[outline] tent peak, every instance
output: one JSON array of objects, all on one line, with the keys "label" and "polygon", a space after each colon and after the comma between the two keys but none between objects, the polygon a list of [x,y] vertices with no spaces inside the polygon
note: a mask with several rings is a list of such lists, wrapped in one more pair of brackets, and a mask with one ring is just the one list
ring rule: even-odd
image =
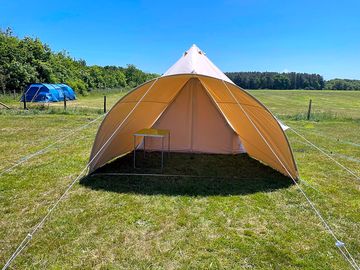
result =
[{"label": "tent peak", "polygon": [[190,55],[195,53],[196,55],[196,53],[206,55],[206,53],[201,50],[196,44],[193,44],[189,49],[189,50],[184,53],[184,56]]},{"label": "tent peak", "polygon": [[201,50],[196,44],[193,44],[182,56],[179,60],[166,71],[163,75],[164,76],[179,74],[190,74],[188,73],[204,75],[220,79],[228,82],[233,83],[219,68],[212,63],[206,55],[206,53]]}]

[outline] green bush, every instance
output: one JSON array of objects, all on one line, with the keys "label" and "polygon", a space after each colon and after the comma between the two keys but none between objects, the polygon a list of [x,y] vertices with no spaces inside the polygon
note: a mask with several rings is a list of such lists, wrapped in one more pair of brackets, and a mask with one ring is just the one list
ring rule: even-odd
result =
[{"label": "green bush", "polygon": [[76,92],[82,95],[85,95],[87,92],[87,87],[85,83],[81,80],[77,79],[73,80],[70,80],[66,81],[66,85],[67,84]]}]

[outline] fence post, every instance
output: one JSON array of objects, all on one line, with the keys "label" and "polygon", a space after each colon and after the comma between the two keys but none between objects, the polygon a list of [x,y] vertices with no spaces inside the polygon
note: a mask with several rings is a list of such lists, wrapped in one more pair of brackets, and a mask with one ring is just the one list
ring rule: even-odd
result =
[{"label": "fence post", "polygon": [[16,92],[17,91],[13,90],[14,99],[16,100]]},{"label": "fence post", "polygon": [[24,94],[23,98],[24,110],[27,110],[26,99],[26,94]]},{"label": "fence post", "polygon": [[65,112],[67,108],[66,100],[66,96],[64,94],[64,108]]},{"label": "fence post", "polygon": [[104,112],[105,114],[107,109],[106,108],[106,95],[104,95]]},{"label": "fence post", "polygon": [[310,120],[311,111],[312,105],[312,101],[310,98],[309,103],[309,104],[307,116],[307,120]]}]

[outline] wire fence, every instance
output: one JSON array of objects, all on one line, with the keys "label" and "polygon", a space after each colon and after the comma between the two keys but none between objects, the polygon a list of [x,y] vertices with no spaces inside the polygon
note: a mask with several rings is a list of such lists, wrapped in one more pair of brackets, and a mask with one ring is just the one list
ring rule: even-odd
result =
[{"label": "wire fence", "polygon": [[31,100],[21,101],[23,95],[18,93],[10,94],[0,94],[0,114],[38,114],[42,113],[55,114],[101,114],[108,111],[116,101],[129,92],[130,89],[125,88],[123,89],[109,89],[93,90],[85,96],[78,95],[77,100],[70,100],[66,99],[58,102],[34,102]]}]

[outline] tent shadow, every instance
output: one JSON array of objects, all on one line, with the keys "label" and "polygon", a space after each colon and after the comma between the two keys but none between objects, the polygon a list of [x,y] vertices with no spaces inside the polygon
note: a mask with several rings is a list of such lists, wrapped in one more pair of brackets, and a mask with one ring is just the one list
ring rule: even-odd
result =
[{"label": "tent shadow", "polygon": [[141,169],[133,169],[133,155],[129,154],[112,162],[97,170],[93,173],[81,179],[80,184],[91,189],[120,193],[149,195],[188,196],[219,196],[242,195],[250,194],[260,192],[271,192],[280,189],[287,188],[293,184],[291,179],[264,165],[245,154],[233,155],[195,154],[171,153],[171,157],[167,161],[162,175],[153,163],[158,165],[160,154],[155,152],[150,154],[151,158],[143,159],[143,155],[139,152],[139,164],[143,166]]}]

